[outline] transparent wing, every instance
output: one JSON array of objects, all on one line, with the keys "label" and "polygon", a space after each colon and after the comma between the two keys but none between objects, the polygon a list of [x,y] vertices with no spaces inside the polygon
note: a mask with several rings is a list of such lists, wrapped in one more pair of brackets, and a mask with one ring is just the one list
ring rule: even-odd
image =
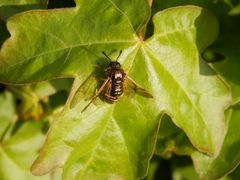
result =
[{"label": "transparent wing", "polygon": [[89,103],[85,106],[81,112],[85,111],[89,106],[92,102],[94,102],[95,99],[99,96],[102,91],[104,91],[104,90],[108,85],[110,81],[110,78],[108,77],[101,86],[98,91],[97,90],[93,97],[91,97],[91,99]]},{"label": "transparent wing", "polygon": [[148,92],[138,84],[131,78],[128,76],[127,75],[125,81],[124,86],[124,90],[125,94],[129,96],[134,96],[132,95],[138,94],[144,97],[149,98],[153,98],[153,95]]},{"label": "transparent wing", "polygon": [[90,74],[86,80],[80,85],[73,98],[70,103],[70,108],[74,108],[78,103],[84,100],[85,102],[88,98],[89,100],[94,94],[98,85],[98,83],[97,78],[93,75],[95,74]]}]

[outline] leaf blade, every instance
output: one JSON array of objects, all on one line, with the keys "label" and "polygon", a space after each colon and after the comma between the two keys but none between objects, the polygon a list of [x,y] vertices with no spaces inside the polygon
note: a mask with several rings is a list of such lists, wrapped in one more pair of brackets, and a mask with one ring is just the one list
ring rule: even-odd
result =
[{"label": "leaf blade", "polygon": [[[215,73],[207,64],[202,61],[200,54],[203,49],[216,38],[217,28],[216,19],[202,9],[192,6],[188,6],[185,8],[171,8],[160,13],[155,16],[155,22],[157,18],[159,23],[155,32],[160,34],[155,35],[147,42],[145,50],[146,55],[151,62],[150,71],[155,74],[152,80],[155,80],[155,84],[163,84],[157,86],[156,90],[153,94],[159,99],[166,99],[160,102],[165,105],[166,110],[173,119],[174,123],[185,131],[193,144],[200,150],[216,156],[219,152],[226,130],[226,125],[224,121],[224,111],[230,103],[231,98],[228,86]],[[206,31],[206,26],[212,26],[212,31],[208,33],[209,37],[204,39],[198,40],[198,36],[202,38]],[[217,137],[215,136],[220,129],[223,133]],[[205,18],[208,19],[208,24],[201,23]],[[177,95],[179,100],[172,98]],[[188,22],[185,18],[191,17]],[[177,14],[169,16],[173,12]],[[164,81],[159,77],[165,77]],[[164,98],[159,94],[165,94]],[[174,29],[179,27],[180,31]],[[168,22],[172,20],[172,25]],[[201,139],[197,136],[201,134]],[[172,26],[167,26],[168,23]],[[169,80],[172,84],[168,83]],[[173,20],[177,18],[177,21]]]},{"label": "leaf blade", "polygon": [[[81,72],[88,70],[80,68],[84,66],[87,67],[89,72],[94,69],[90,66],[94,63],[101,57],[100,52],[104,50],[109,49],[105,52],[112,52],[117,49],[123,49],[130,46],[135,43],[138,39],[135,34],[136,28],[146,21],[149,11],[146,2],[135,3],[134,1],[128,5],[124,5],[124,11],[120,9],[123,3],[119,1],[106,1],[106,4],[96,0],[92,3],[82,1],[76,8],[71,8],[52,10],[41,10],[22,13],[10,18],[7,25],[11,35],[10,39],[5,42],[0,54],[1,59],[0,64],[0,71],[1,77],[0,81],[15,83],[23,83],[43,80],[56,77],[74,77]],[[133,15],[134,7],[141,5],[143,12],[135,21],[130,20]],[[25,48],[30,44],[35,44],[30,48]],[[16,47],[16,43],[20,47],[21,51]],[[106,30],[102,33],[102,27]],[[92,12],[94,12],[94,18],[90,18],[93,16]],[[51,71],[50,74],[45,72]],[[77,60],[79,56],[81,59]],[[57,65],[58,69],[55,68]],[[108,9],[108,11],[103,10]],[[86,19],[91,19],[90,21]]]}]

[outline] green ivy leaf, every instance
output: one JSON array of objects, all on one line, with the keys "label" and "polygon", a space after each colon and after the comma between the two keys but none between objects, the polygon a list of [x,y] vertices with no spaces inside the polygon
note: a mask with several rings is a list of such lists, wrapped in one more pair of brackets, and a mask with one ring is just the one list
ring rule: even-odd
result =
[{"label": "green ivy leaf", "polygon": [[160,160],[156,158],[155,160],[154,156],[151,160],[151,161],[148,168],[148,173],[146,177],[145,176],[144,180],[152,180],[156,179],[156,173],[157,173],[159,169],[159,165],[161,162]]},{"label": "green ivy leaf", "polygon": [[[225,127],[223,110],[227,107],[226,104],[230,102],[230,98],[228,89],[209,66],[201,59],[200,54],[202,50],[216,38],[217,28],[217,23],[215,18],[208,12],[202,9],[195,9],[192,5],[183,9],[179,8],[172,8],[156,15],[153,19],[155,26],[155,33],[146,44],[146,52],[149,60],[152,64],[147,71],[153,76],[151,82],[156,99],[159,107],[163,106],[165,111],[170,115],[176,125],[184,130],[187,135],[190,139],[194,146],[203,151],[217,155],[222,141],[224,137]],[[223,132],[218,138],[215,134],[219,134],[219,130]],[[184,20],[189,18],[189,21]]]},{"label": "green ivy leaf", "polygon": [[[164,140],[162,138],[158,138],[157,146],[155,154],[162,156],[168,153],[174,152],[179,155],[188,155],[192,158],[194,165],[196,171],[200,179],[219,179],[225,176],[230,173],[239,165],[240,159],[240,155],[238,151],[240,143],[238,134],[238,130],[240,126],[239,120],[240,114],[240,110],[239,105],[234,105],[226,114],[226,118],[229,124],[228,127],[228,131],[224,140],[224,142],[219,155],[215,158],[209,157],[208,155],[201,153],[194,148],[192,146],[184,133],[176,129],[174,134],[173,132],[172,135],[166,136]],[[161,126],[160,130],[165,127]]]},{"label": "green ivy leaf", "polygon": [[231,9],[231,12],[230,10],[229,15],[234,16],[240,15],[240,4],[237,5]]},{"label": "green ivy leaf", "polygon": [[1,0],[0,5],[0,19],[6,20],[9,17],[17,13],[32,9],[39,9],[46,8],[48,1],[49,0]]},{"label": "green ivy leaf", "polygon": [[14,99],[12,94],[10,92],[6,91],[4,93],[0,94],[0,136],[2,140],[4,135],[4,134],[6,131],[6,129],[9,125],[11,121],[12,120],[15,113]]},{"label": "green ivy leaf", "polygon": [[[140,97],[133,99],[129,104],[129,99],[124,96],[116,106],[106,105],[97,109],[90,106],[91,112],[81,113],[83,100],[76,106],[72,109],[68,108],[61,115],[51,128],[50,135],[40,156],[33,167],[34,174],[40,174],[45,173],[55,167],[64,164],[63,178],[70,179],[75,178],[79,179],[106,178],[113,178],[120,177],[124,179],[134,179],[139,176],[144,176],[146,168],[154,146],[154,137],[157,132],[156,121],[159,119],[157,111],[146,112],[146,106],[139,106],[139,102],[149,104],[147,99]],[[129,109],[133,113],[125,112],[123,113],[122,109]],[[147,117],[151,117],[152,121],[148,121]],[[141,136],[137,133],[140,131],[143,132]],[[58,123],[62,124],[60,127]],[[57,146],[62,148],[57,148]]]},{"label": "green ivy leaf", "polygon": [[[158,140],[156,154],[163,156],[169,155],[172,151],[182,155],[192,155],[194,160],[195,168],[200,176],[201,179],[216,179],[220,178],[233,171],[239,163],[239,155],[236,151],[238,150],[239,138],[235,137],[234,133],[238,134],[235,130],[240,127],[236,122],[231,125],[230,122],[228,133],[226,137],[221,151],[219,155],[215,160],[205,155],[198,152],[190,145],[188,140],[184,134],[180,131],[175,131],[172,136],[170,136],[165,139],[159,137]],[[240,46],[239,41],[239,19],[236,18],[234,19],[226,15],[227,12],[223,10],[224,7],[219,8],[222,15],[220,19],[221,31],[219,39],[211,49],[212,52],[225,56],[225,59],[221,61],[211,63],[217,73],[221,75],[228,83],[231,87],[232,92],[233,96],[233,104],[238,104],[240,95],[239,85],[240,83],[239,78],[239,57],[240,55],[238,50]],[[239,119],[236,114],[239,112],[233,112],[233,118],[237,119],[235,121]],[[214,12],[218,15],[216,6]],[[234,109],[240,109],[235,107]]]},{"label": "green ivy leaf", "polygon": [[201,180],[202,179],[218,179],[228,174],[239,165],[240,159],[240,152],[239,154],[240,142],[238,133],[240,126],[240,110],[239,106],[234,106],[228,118],[229,118],[229,125],[227,134],[224,141],[223,146],[220,153],[218,157],[214,159],[210,157],[196,151],[191,154],[195,167],[196,170]]},{"label": "green ivy leaf", "polygon": [[17,107],[18,117],[19,119],[24,120],[31,119],[40,120],[43,113],[43,108],[40,102],[39,102],[40,100],[36,94],[32,91],[31,86],[24,86],[18,87],[12,86],[8,86],[8,89],[17,97],[20,102],[19,106]]},{"label": "green ivy leaf", "polygon": [[[240,102],[240,82],[239,78],[240,74],[239,70],[240,66],[240,60],[239,62],[240,53],[238,50],[240,47],[240,35],[239,31],[235,30],[233,30],[228,33],[223,33],[218,42],[212,49],[213,52],[218,53],[225,56],[224,60],[217,62],[210,63],[212,64],[212,65],[215,69],[228,83],[231,87],[232,94],[233,98],[233,104],[236,104]],[[240,27],[236,27],[237,30]]]},{"label": "green ivy leaf", "polygon": [[177,179],[194,180],[199,180],[199,179],[195,171],[194,167],[190,158],[185,156],[174,156],[174,158],[172,158],[170,162],[171,162],[172,176],[173,179]]},{"label": "green ivy leaf", "polygon": [[43,99],[48,97],[60,91],[65,91],[69,92],[71,88],[72,83],[72,79],[53,79],[55,80],[45,81],[40,83],[34,84],[31,87],[31,88],[38,97],[39,99]]},{"label": "green ivy leaf", "polygon": [[[51,96],[59,92],[60,93],[64,91],[65,91],[66,95],[66,96],[62,101],[62,106],[64,105],[69,91],[70,91],[72,83],[72,79],[55,79],[53,80],[46,81],[39,83],[30,85],[20,86],[7,86],[7,87],[14,95],[20,102],[18,106],[17,105],[18,118],[22,120],[32,119],[39,120],[43,118],[43,114],[46,117],[47,114],[46,110],[47,112],[46,106],[51,105]],[[59,98],[53,102],[55,102],[55,104],[61,102],[61,98]],[[44,114],[42,113],[45,110]]]},{"label": "green ivy leaf", "polygon": [[226,13],[231,9],[232,5],[230,1],[224,1],[206,0],[190,0],[192,1],[186,0],[173,0],[169,1],[167,0],[163,0],[161,1],[153,1],[153,12],[157,12],[157,11],[172,7],[177,6],[186,5],[190,5],[188,4],[199,6],[207,9],[214,13],[217,17],[220,17]]},{"label": "green ivy leaf", "polygon": [[[15,16],[9,19],[7,26],[10,31],[11,37],[3,46],[0,53],[0,81],[15,83],[23,83],[44,80],[55,77],[66,77],[87,74],[93,71],[93,66],[99,59],[103,50],[108,54],[117,49],[123,49],[137,43],[138,39],[135,33],[141,30],[142,25],[146,22],[149,15],[149,9],[146,1],[135,0],[127,4],[119,0],[107,0],[103,1],[97,0],[93,2],[83,1],[76,1],[77,7],[73,8],[46,10],[26,12]],[[136,14],[136,9],[141,12]],[[31,49],[27,47],[31,44]]]},{"label": "green ivy leaf", "polygon": [[230,179],[235,180],[233,179],[238,179],[240,176],[240,166],[239,166],[232,172],[230,172],[232,173],[228,175],[226,179],[226,180]]},{"label": "green ivy leaf", "polygon": [[50,180],[50,176],[35,177],[30,173],[29,169],[32,162],[36,156],[44,140],[44,136],[41,132],[42,123],[38,122],[28,121],[22,125],[12,137],[5,141],[1,142],[0,151],[0,175],[1,179],[14,180],[18,179],[19,180],[36,180],[34,179],[43,180]]},{"label": "green ivy leaf", "polygon": [[[175,125],[174,124],[169,116],[164,116],[162,119],[161,124],[158,135],[157,140],[155,151],[154,153],[159,156],[166,158],[168,158],[172,156],[172,153],[177,151],[180,155],[183,151],[183,149],[180,153],[179,150],[175,148],[178,148],[180,146],[185,148],[184,153],[185,154],[189,155],[190,153],[186,153],[186,148],[189,148],[188,146],[192,147],[191,143],[189,141],[186,137],[185,133]],[[190,152],[192,152],[192,148],[191,149],[190,147]]]},{"label": "green ivy leaf", "polygon": [[240,76],[239,70],[240,66],[239,59],[240,53],[238,50],[240,47],[240,36],[239,27],[240,29],[239,22],[239,16],[234,17],[230,16],[235,14],[231,14],[235,7],[239,7],[236,5],[234,8],[234,4],[229,1],[225,1],[225,3],[228,3],[231,8],[227,11],[223,13],[222,14],[219,18],[220,27],[221,27],[219,36],[216,42],[211,46],[207,52],[212,53],[214,58],[204,58],[210,62],[212,61],[211,66],[213,66],[216,72],[222,76],[227,82],[231,87],[232,94],[233,98],[233,103],[231,104],[236,104],[240,102],[240,81],[238,77]]},{"label": "green ivy leaf", "polygon": [[[233,6],[234,2],[228,1],[199,0],[191,0],[191,4],[197,5],[206,8],[212,12],[218,17],[220,24],[221,29],[220,30],[220,34],[218,39],[210,49],[212,53],[216,53],[225,56],[224,61],[211,63],[211,64],[215,69],[227,82],[231,87],[232,94],[233,98],[234,105],[240,101],[240,82],[238,77],[240,76],[239,71],[240,66],[239,61],[240,51],[239,53],[240,44],[239,21],[239,17],[233,18],[230,16],[237,16],[239,7],[240,6],[235,3],[237,5]],[[158,10],[174,6],[189,4],[189,0],[172,0],[170,1],[165,0],[161,1],[153,1],[153,11],[158,11]]]}]

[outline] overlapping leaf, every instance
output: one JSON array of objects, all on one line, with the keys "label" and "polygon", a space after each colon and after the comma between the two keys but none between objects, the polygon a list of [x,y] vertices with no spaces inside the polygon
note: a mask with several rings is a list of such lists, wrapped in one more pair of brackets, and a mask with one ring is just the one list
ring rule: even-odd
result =
[{"label": "overlapping leaf", "polygon": [[[240,46],[240,37],[239,39],[240,34],[239,31],[233,30],[235,31],[230,31],[230,33],[224,33],[218,43],[212,49],[213,51],[223,55],[225,56],[224,60],[217,62],[212,63],[213,66],[219,74],[221,74],[227,81],[231,87],[232,92],[233,96],[233,103],[235,104],[240,102],[240,82],[239,78],[240,74],[239,67],[240,69],[240,61],[239,56],[240,58],[240,51],[239,53],[238,49]],[[236,29],[238,29],[237,26]]]},{"label": "overlapping leaf", "polygon": [[0,136],[2,140],[5,132],[6,134],[6,130],[9,125],[13,119],[14,113],[15,115],[14,99],[12,94],[8,92],[3,92],[5,93],[0,94]]},{"label": "overlapping leaf", "polygon": [[168,8],[176,6],[186,5],[190,4],[202,7],[207,9],[214,13],[215,15],[219,17],[223,15],[230,10],[233,5],[232,4],[230,1],[223,1],[205,0],[190,0],[192,1],[186,0],[173,0],[169,1],[167,0],[163,0],[161,1],[153,1],[153,7],[152,7],[154,12]]},{"label": "overlapping leaf", "polygon": [[28,10],[33,9],[39,9],[46,8],[48,0],[1,0],[0,5],[0,19],[6,20],[9,17],[17,13]]},{"label": "overlapping leaf", "polygon": [[[223,144],[220,154],[215,158],[210,157],[207,155],[199,152],[193,148],[184,134],[179,130],[175,129],[171,135],[165,136],[165,139],[162,139],[159,135],[156,151],[155,153],[162,156],[174,152],[180,155],[191,155],[196,171],[201,179],[218,179],[232,172],[238,165],[240,161],[239,151],[239,138],[237,132],[240,126],[239,121],[240,117],[239,110],[239,105],[235,105],[235,106],[225,114],[229,122],[228,131]],[[168,127],[173,127],[171,126],[168,122]],[[167,127],[166,125],[160,128]]]},{"label": "overlapping leaf", "polygon": [[38,97],[39,99],[43,99],[48,97],[60,91],[65,91],[69,92],[71,88],[72,83],[72,79],[56,79],[54,80],[46,81],[41,83],[33,84],[31,88]]},{"label": "overlapping leaf", "polygon": [[[39,120],[48,114],[47,112],[46,106],[55,106],[64,105],[67,98],[68,93],[70,90],[72,83],[72,79],[56,79],[48,81],[47,81],[31,85],[19,86],[9,86],[7,87],[14,95],[20,102],[17,108],[18,116],[19,118],[23,120],[32,119]],[[57,93],[63,93],[65,90],[65,98],[64,95],[56,99],[58,100],[54,100],[54,103],[51,102],[51,96]],[[52,107],[51,111],[56,107]],[[44,114],[43,113],[44,110],[46,110]]]},{"label": "overlapping leaf", "polygon": [[21,180],[32,180],[37,179],[46,180],[50,179],[50,176],[35,177],[30,173],[29,169],[33,160],[36,156],[44,140],[44,136],[41,132],[41,123],[37,123],[32,121],[29,121],[19,128],[17,131],[12,137],[5,141],[1,142],[0,153],[0,175],[1,179],[14,180],[16,179]]},{"label": "overlapping leaf", "polygon": [[[240,20],[240,16],[238,15],[237,17],[237,12],[232,14],[236,9],[237,11],[237,5],[235,1],[236,6],[235,7],[233,2],[230,10],[230,8],[219,17],[220,27],[221,27],[220,32],[218,39],[210,49],[209,52],[213,53],[214,54],[220,55],[221,58],[214,58],[219,62],[213,62],[212,65],[215,69],[228,83],[231,87],[233,98],[233,104],[235,104],[239,103],[240,99],[240,82],[239,78],[240,74],[239,75],[240,62],[239,60],[240,54],[238,50],[240,46],[240,34],[239,30],[240,28],[239,24]],[[210,59],[205,59],[208,60],[212,60]]]},{"label": "overlapping leaf", "polygon": [[192,157],[196,170],[197,171],[200,178],[205,179],[217,179],[222,177],[234,170],[233,169],[237,167],[240,161],[240,154],[239,152],[240,142],[239,138],[238,133],[240,126],[239,120],[240,118],[240,113],[239,108],[240,107],[236,106],[232,108],[232,113],[233,114],[229,115],[229,129],[224,142],[223,147],[219,155],[216,159],[214,159],[198,152],[194,152],[192,153]]}]

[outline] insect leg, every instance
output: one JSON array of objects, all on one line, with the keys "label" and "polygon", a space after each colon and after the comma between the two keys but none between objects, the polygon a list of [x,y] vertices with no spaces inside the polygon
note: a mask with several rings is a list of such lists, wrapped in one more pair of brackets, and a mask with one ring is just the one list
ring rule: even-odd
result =
[{"label": "insect leg", "polygon": [[104,82],[97,92],[95,94],[91,99],[91,100],[84,108],[81,112],[84,112],[89,106],[100,94],[103,90],[110,80],[109,76]]},{"label": "insect leg", "polygon": [[[89,97],[83,100],[87,101],[91,100],[93,97],[92,95],[91,97]],[[94,93],[95,95],[98,91],[98,88],[97,90],[96,88]]]}]

